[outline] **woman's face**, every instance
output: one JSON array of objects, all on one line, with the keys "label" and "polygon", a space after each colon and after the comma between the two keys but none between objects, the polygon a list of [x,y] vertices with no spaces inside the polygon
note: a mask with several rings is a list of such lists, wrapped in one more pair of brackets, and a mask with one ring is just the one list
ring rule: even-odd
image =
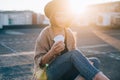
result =
[{"label": "woman's face", "polygon": [[63,11],[59,12],[56,12],[54,15],[55,20],[56,24],[60,27],[66,27],[66,23],[67,25],[70,20],[70,15],[69,17],[68,13],[62,12]]}]

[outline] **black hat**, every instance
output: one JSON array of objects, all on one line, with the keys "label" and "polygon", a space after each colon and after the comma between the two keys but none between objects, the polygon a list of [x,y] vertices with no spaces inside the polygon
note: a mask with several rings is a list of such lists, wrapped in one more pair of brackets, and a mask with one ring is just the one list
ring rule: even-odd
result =
[{"label": "black hat", "polygon": [[70,9],[70,0],[53,0],[51,1],[46,5],[44,9],[45,14],[49,19],[50,17],[50,15],[55,12],[60,10],[69,11]]}]

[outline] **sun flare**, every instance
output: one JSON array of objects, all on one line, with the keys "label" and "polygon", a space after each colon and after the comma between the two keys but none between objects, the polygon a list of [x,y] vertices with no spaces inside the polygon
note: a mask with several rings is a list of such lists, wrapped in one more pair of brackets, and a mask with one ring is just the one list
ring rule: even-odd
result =
[{"label": "sun flare", "polygon": [[72,10],[75,14],[84,13],[86,11],[86,7],[87,5],[84,1],[76,0],[70,0]]}]

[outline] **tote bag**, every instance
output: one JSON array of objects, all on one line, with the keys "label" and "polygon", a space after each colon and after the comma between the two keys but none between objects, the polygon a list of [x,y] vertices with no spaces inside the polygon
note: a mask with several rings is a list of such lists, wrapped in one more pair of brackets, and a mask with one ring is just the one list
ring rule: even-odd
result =
[{"label": "tote bag", "polygon": [[42,69],[39,69],[35,74],[35,76],[36,80],[47,80],[46,69],[46,68]]}]

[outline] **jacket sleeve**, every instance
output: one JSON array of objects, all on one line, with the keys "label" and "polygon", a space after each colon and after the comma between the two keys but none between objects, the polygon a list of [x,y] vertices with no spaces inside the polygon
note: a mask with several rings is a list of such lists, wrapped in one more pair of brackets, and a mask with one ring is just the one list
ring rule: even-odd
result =
[{"label": "jacket sleeve", "polygon": [[48,51],[49,46],[48,48],[47,32],[44,30],[43,30],[38,37],[36,41],[35,50],[34,58],[34,62],[37,68],[38,67],[42,68],[46,65],[41,64],[41,60],[43,55],[45,55]]}]

